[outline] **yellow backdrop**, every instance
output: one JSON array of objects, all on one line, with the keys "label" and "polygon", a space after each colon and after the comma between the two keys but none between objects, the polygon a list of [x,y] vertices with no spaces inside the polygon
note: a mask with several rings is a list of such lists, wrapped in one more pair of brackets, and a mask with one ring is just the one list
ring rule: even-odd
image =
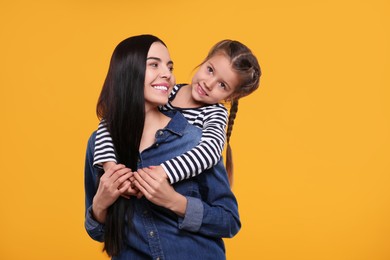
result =
[{"label": "yellow backdrop", "polygon": [[101,245],[88,237],[83,227],[84,213],[83,169],[87,138],[97,125],[95,107],[113,49],[123,39],[134,34],[151,33],[162,38],[167,44],[176,65],[175,72],[179,82],[188,82],[193,68],[203,59],[211,45],[224,38],[233,38],[246,43],[257,54],[263,69],[261,89],[241,102],[232,138],[236,169],[234,189],[238,199],[243,228],[237,236],[226,241],[228,259],[305,260],[390,260],[390,103],[390,15],[390,3],[386,0],[334,0],[322,1],[302,0],[178,1],[80,1],[16,0],[0,2],[0,105],[1,117],[0,140],[1,178],[0,199],[0,259],[108,259],[101,251]]}]

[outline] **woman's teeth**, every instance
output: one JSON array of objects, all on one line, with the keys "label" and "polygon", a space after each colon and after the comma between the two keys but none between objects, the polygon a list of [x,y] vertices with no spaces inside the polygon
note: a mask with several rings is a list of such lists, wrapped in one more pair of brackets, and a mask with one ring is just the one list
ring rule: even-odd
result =
[{"label": "woman's teeth", "polygon": [[152,86],[156,89],[161,90],[165,90],[165,92],[168,88],[165,86]]}]

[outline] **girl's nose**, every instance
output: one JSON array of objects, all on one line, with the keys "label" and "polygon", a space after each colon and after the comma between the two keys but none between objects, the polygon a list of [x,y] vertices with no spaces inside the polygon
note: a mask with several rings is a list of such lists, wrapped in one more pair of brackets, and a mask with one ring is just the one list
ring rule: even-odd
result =
[{"label": "girl's nose", "polygon": [[212,90],[214,86],[216,83],[216,79],[214,77],[210,77],[210,78],[204,81],[204,83],[205,87],[209,90]]}]

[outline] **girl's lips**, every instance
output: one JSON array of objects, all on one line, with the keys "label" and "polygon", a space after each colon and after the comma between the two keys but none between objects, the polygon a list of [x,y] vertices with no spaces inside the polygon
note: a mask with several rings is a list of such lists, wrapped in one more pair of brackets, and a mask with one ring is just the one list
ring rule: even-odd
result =
[{"label": "girl's lips", "polygon": [[197,91],[200,95],[204,95],[207,96],[207,94],[204,90],[200,85],[199,83],[197,86]]}]

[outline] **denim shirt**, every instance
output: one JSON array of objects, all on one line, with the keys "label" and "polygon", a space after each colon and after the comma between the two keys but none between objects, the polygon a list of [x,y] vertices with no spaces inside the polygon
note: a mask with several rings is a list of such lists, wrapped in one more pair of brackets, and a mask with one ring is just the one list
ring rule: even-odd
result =
[{"label": "denim shirt", "polygon": [[[129,201],[132,205],[133,213],[131,217],[131,222],[126,231],[125,249],[117,256],[111,259],[213,259],[226,259],[223,237],[233,237],[239,230],[241,226],[238,211],[237,201],[230,188],[225,169],[222,160],[212,168],[195,177],[173,184],[174,189],[187,198],[187,207],[184,217],[178,216],[168,209],[155,205],[144,198],[139,199],[132,197]],[[140,153],[138,165],[139,168],[155,165],[159,165],[163,162],[187,151],[198,144],[202,134],[201,129],[189,124],[179,112],[170,112],[171,122],[163,129],[157,131],[155,143]],[[96,222],[92,216],[91,211],[93,198],[96,193],[98,181],[97,176],[99,170],[93,166],[93,156],[96,131],[89,138],[87,150],[85,169],[85,188],[86,210],[85,227],[87,232],[92,239],[102,242],[104,241],[104,225]]]}]

